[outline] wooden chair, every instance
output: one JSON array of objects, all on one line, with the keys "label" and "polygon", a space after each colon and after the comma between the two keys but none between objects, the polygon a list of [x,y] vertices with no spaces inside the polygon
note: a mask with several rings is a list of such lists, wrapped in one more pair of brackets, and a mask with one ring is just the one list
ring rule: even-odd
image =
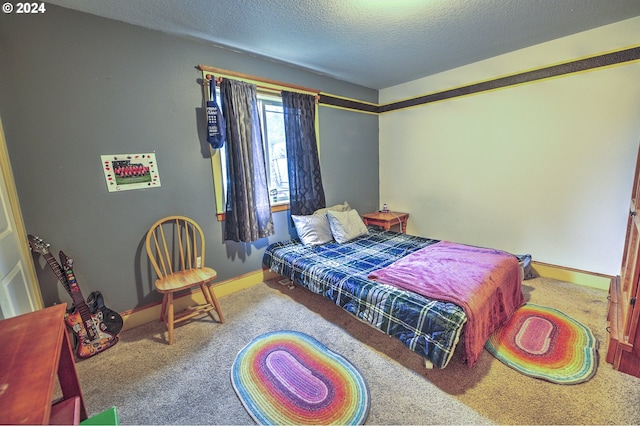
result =
[{"label": "wooden chair", "polygon": [[[224,323],[224,318],[218,302],[210,284],[217,276],[217,272],[213,269],[203,265],[205,257],[205,241],[202,229],[196,222],[189,218],[182,216],[170,216],[159,220],[151,226],[146,237],[146,249],[150,260],[158,276],[155,285],[156,290],[163,295],[161,315],[161,321],[165,322],[168,330],[168,345],[174,344],[174,324],[185,321],[202,314],[207,313],[215,320],[211,311],[216,310],[220,323]],[[200,288],[205,299],[206,303],[185,310],[174,315],[174,293],[190,291],[195,286]]]}]

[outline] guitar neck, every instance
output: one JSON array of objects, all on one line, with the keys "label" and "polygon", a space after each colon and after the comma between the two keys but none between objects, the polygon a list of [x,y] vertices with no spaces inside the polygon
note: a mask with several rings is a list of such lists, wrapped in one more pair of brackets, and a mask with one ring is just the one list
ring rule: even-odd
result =
[{"label": "guitar neck", "polygon": [[45,253],[43,254],[48,264],[67,291],[73,299],[73,295],[69,286],[69,284],[62,270],[60,265],[51,253]]},{"label": "guitar neck", "polygon": [[65,269],[66,280],[68,283],[70,289],[70,293],[76,309],[80,315],[88,336],[90,340],[94,340],[99,336],[95,326],[90,309],[85,302],[72,270],[70,267]]}]

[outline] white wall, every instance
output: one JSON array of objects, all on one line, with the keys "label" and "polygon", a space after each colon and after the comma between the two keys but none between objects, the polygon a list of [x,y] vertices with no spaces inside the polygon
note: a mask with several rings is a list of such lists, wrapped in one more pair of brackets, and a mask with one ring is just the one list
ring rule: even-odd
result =
[{"label": "white wall", "polygon": [[[410,213],[408,233],[497,248],[516,253],[532,253],[534,260],[594,272],[614,275],[619,274],[633,174],[640,135],[640,61],[382,114],[380,118],[380,201],[393,209]],[[379,100],[383,104],[528,70],[640,44],[640,17],[521,50],[381,91]]]}]

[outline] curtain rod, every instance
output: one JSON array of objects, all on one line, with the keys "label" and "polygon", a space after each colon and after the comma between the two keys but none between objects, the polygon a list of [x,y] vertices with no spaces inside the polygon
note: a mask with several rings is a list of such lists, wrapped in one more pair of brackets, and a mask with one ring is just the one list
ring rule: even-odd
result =
[{"label": "curtain rod", "polygon": [[[311,93],[318,95],[321,91],[316,89],[295,85],[274,80],[267,79],[250,75],[214,67],[203,65],[198,65],[197,68],[202,71],[207,72],[246,79],[273,85]],[[209,75],[205,77],[210,80],[211,79]]]},{"label": "curtain rod", "polygon": [[[209,85],[213,82],[218,88],[224,77],[220,76],[214,78],[213,74],[206,74],[206,80],[203,84],[203,86]],[[279,94],[283,93],[281,88],[277,88],[256,84],[255,87],[262,91],[275,93]],[[317,95],[314,96],[318,99],[320,97]],[[254,79],[250,81],[255,81]]]}]

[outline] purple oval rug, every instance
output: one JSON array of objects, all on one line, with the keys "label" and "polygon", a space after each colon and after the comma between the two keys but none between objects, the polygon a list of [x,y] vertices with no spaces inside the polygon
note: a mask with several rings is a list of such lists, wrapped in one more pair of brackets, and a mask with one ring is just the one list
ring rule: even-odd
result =
[{"label": "purple oval rug", "polygon": [[363,424],[368,414],[370,399],[366,382],[360,373],[347,359],[332,351],[312,337],[295,331],[278,331],[264,334],[256,338],[241,350],[234,361],[231,373],[231,378],[234,389],[245,408],[254,420],[259,424]]}]

